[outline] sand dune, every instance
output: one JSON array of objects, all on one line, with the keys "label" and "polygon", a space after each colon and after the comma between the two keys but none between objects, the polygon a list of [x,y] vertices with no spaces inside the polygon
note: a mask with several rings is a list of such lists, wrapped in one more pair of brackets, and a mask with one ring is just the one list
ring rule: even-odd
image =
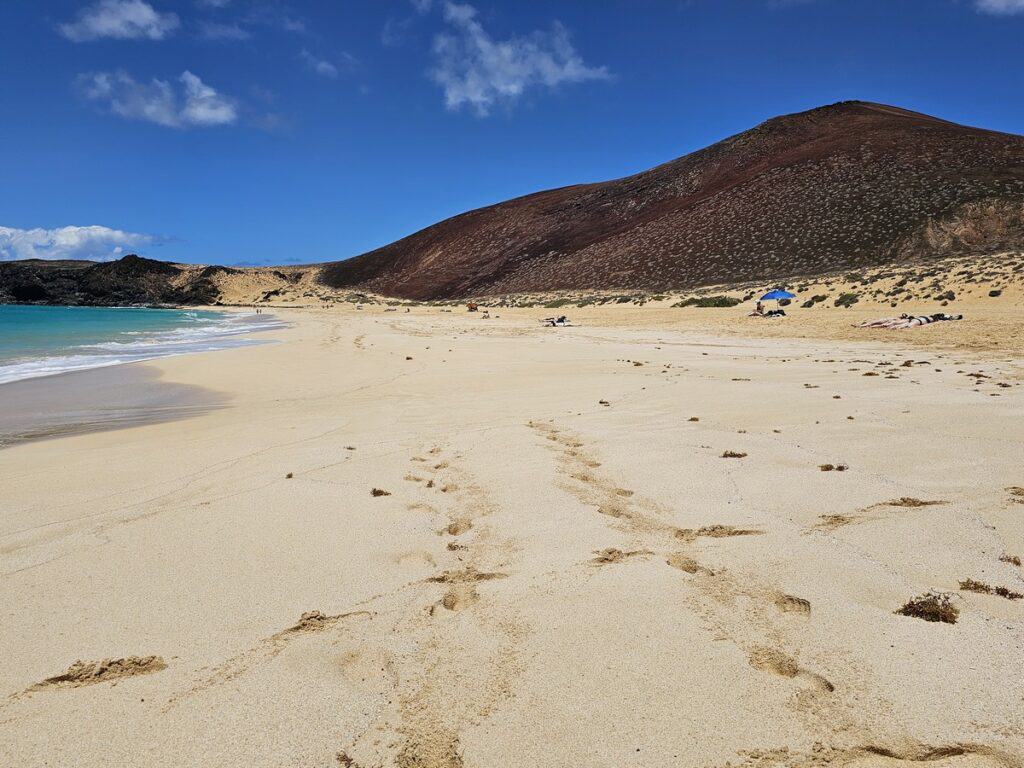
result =
[{"label": "sand dune", "polygon": [[[572,312],[578,328],[544,329],[535,321],[550,309],[495,309],[491,319],[424,306],[402,314],[370,309],[279,310],[292,326],[270,335],[284,343],[158,361],[149,367],[170,382],[216,390],[228,405],[188,419],[22,444],[0,452],[4,489],[0,499],[0,649],[0,740],[3,765],[463,767],[494,766],[1020,766],[1024,765],[1024,601],[960,587],[965,580],[1024,592],[1024,550],[1022,373],[1018,353],[973,343],[977,326],[947,324],[924,353],[917,338],[856,332],[851,321],[874,310],[794,315],[786,325],[749,324],[738,310],[591,307]],[[101,675],[89,685],[48,685],[78,659],[116,659],[154,674]],[[910,599],[930,593],[947,594],[958,615],[953,624],[897,614]]]}]

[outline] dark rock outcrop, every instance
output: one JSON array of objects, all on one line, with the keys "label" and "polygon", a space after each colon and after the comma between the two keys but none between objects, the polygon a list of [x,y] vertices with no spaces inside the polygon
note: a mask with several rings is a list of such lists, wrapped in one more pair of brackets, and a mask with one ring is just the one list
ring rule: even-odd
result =
[{"label": "dark rock outcrop", "polygon": [[0,303],[22,303],[106,306],[172,304],[186,304],[199,305],[216,303],[220,293],[204,269],[192,275],[189,268],[128,254],[118,261],[97,263],[89,262],[31,260],[0,262]]}]

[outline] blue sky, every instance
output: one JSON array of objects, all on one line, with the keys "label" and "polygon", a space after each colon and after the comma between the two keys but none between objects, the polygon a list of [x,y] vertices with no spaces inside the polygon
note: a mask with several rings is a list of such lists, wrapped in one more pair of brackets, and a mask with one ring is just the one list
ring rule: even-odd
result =
[{"label": "blue sky", "polygon": [[0,136],[4,170],[0,193],[0,258],[112,258],[132,250],[162,259],[206,263],[293,263],[342,259],[387,243],[453,214],[540,189],[623,176],[685,154],[775,115],[851,98],[885,102],[988,128],[1024,134],[1024,78],[1020,61],[1024,0],[469,0],[6,0],[0,4]]}]

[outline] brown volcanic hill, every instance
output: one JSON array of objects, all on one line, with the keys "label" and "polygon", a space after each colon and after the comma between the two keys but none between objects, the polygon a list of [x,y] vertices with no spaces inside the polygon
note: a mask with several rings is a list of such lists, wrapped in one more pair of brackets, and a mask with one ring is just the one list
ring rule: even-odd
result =
[{"label": "brown volcanic hill", "polygon": [[375,251],[324,267],[320,280],[331,288],[355,287],[412,299],[435,299],[517,292],[623,288],[662,290],[738,281],[761,281],[954,255],[1024,248],[1024,137],[971,128],[894,107],[862,102],[846,102],[774,119],[707,148],[628,178],[541,192],[456,216]]}]

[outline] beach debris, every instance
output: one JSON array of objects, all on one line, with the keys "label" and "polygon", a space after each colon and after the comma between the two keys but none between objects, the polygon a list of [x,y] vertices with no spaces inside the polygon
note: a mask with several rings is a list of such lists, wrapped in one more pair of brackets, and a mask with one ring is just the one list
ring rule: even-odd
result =
[{"label": "beach debris", "polygon": [[972,579],[960,580],[959,586],[961,590],[984,594],[993,594],[1011,600],[1018,600],[1024,598],[1024,594],[1014,591],[1002,586],[994,587],[986,583]]},{"label": "beach debris", "polygon": [[292,472],[288,472],[285,476],[286,479],[292,479],[294,476]]},{"label": "beach debris", "polygon": [[931,591],[914,598],[905,603],[896,613],[900,615],[917,618],[927,621],[955,624],[959,616],[959,608],[952,603],[952,595]]},{"label": "beach debris", "polygon": [[748,454],[743,452],[737,452],[729,450],[725,450],[721,456],[721,458],[732,458],[741,459],[747,457]]},{"label": "beach debris", "polygon": [[698,422],[700,421],[699,417],[695,416],[691,416],[688,420],[690,422]]},{"label": "beach debris", "polygon": [[1021,567],[1022,563],[1020,556],[1012,555],[1007,553],[1003,553],[999,558],[999,561],[1019,567]]},{"label": "beach debris", "polygon": [[373,488],[371,491],[371,496],[376,497],[390,496],[391,494],[390,492],[379,488]]}]

